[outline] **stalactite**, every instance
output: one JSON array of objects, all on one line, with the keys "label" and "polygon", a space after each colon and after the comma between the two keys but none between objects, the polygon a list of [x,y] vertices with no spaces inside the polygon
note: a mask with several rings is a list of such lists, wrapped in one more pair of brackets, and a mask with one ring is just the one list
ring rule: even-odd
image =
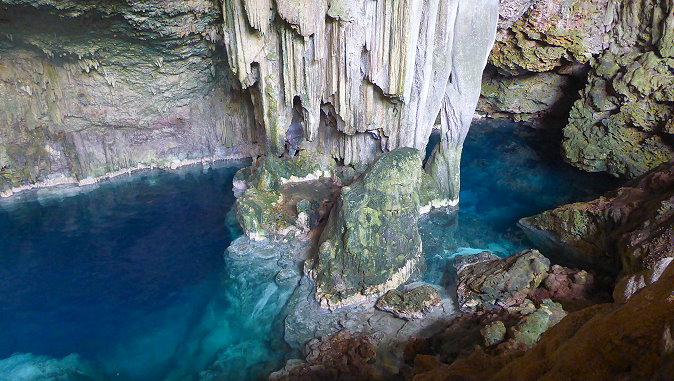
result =
[{"label": "stalactite", "polygon": [[[453,128],[465,132],[467,117],[473,115],[481,82],[474,80],[480,76],[494,38],[498,14],[498,0],[467,1],[463,0],[331,0],[276,1],[276,8],[263,20],[265,0],[234,0],[223,3],[225,43],[232,69],[244,88],[257,84],[254,90],[259,92],[262,119],[266,133],[266,152],[278,155],[283,154],[283,135],[291,122],[293,98],[300,97],[304,110],[305,148],[323,150],[348,164],[368,163],[382,152],[405,146],[424,150],[442,103],[460,117],[447,119]],[[320,133],[322,108],[326,104],[330,105],[337,123],[332,123],[328,133]],[[315,139],[324,139],[318,145]]]}]

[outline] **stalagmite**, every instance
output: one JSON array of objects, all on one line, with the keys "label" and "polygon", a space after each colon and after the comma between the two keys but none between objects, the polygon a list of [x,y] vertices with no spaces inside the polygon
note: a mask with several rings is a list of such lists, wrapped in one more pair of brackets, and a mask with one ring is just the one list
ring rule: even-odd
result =
[{"label": "stalagmite", "polygon": [[328,154],[349,164],[368,164],[382,153],[401,147],[412,147],[424,152],[435,121],[442,107],[443,140],[426,169],[437,179],[450,201],[456,201],[458,193],[458,166],[461,146],[470,124],[480,91],[480,78],[494,40],[498,18],[498,0],[330,0],[276,1],[275,6],[268,0],[233,0],[223,2],[225,44],[231,68],[243,87],[251,90],[254,95],[257,119],[265,131],[265,149],[268,154],[281,155],[285,149],[286,133],[296,114],[298,100],[301,107],[305,141],[300,144],[301,148]]}]

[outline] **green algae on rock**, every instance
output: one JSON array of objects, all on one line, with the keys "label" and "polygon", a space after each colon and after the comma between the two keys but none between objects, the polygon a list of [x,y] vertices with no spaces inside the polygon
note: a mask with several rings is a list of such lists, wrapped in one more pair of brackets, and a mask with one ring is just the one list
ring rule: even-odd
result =
[{"label": "green algae on rock", "polygon": [[403,291],[390,290],[379,299],[375,305],[376,309],[389,312],[402,319],[411,320],[423,318],[425,314],[431,310],[432,308],[441,304],[442,300],[438,292],[435,287],[426,284]]},{"label": "green algae on rock", "polygon": [[638,176],[674,157],[674,147],[669,142],[674,135],[667,129],[674,117],[674,58],[662,58],[655,52],[640,53],[636,50],[620,54],[608,52],[592,62],[592,69],[587,87],[581,92],[581,96],[572,109],[567,126],[564,130],[563,151],[570,163],[587,171],[604,171],[616,176],[631,178]]},{"label": "green algae on rock", "polygon": [[384,154],[370,166],[366,172],[349,186],[342,188],[342,193],[332,211],[320,239],[319,247],[315,257],[306,267],[317,285],[316,297],[324,307],[335,308],[364,300],[370,297],[376,297],[408,280],[421,259],[421,239],[418,228],[418,222],[420,206],[418,193],[423,171],[419,151],[411,148],[400,148]]},{"label": "green algae on rock", "polygon": [[562,320],[567,314],[564,310],[561,304],[554,302],[549,299],[545,299],[535,311],[523,317],[512,329],[512,338],[516,343],[520,343],[529,348],[533,346],[539,339],[542,334]]},{"label": "green algae on rock", "polygon": [[674,256],[674,161],[670,161],[596,200],[568,205],[531,217],[521,219],[520,224],[532,241],[552,254],[559,253],[569,261],[605,270],[612,274],[631,274],[652,268],[664,258]]},{"label": "green algae on rock", "polygon": [[537,288],[545,278],[551,262],[536,250],[526,250],[503,259],[489,260],[468,265],[462,268],[458,275],[458,284],[457,289],[459,306],[463,312],[500,307],[506,307],[521,303],[531,291]]},{"label": "green algae on rock", "polygon": [[223,50],[216,42],[221,40],[218,6],[207,0],[184,1],[162,0],[137,1],[1,0],[0,5],[0,56],[0,168],[6,168],[0,180],[0,196],[7,196],[34,187],[67,184],[89,184],[104,178],[142,168],[169,168],[196,162],[246,157],[257,152],[255,126],[252,122],[252,105],[231,80]]},{"label": "green algae on rock", "polygon": [[[284,236],[291,232],[307,234],[311,227],[311,221],[317,219],[322,207],[321,202],[332,199],[332,193],[338,186],[332,179],[336,172],[337,165],[333,159],[301,150],[296,156],[279,158],[271,155],[259,158],[252,167],[240,170],[235,177],[239,193],[236,205],[237,217],[244,231],[249,238],[256,240]],[[298,189],[297,183],[306,183],[306,189]]]}]

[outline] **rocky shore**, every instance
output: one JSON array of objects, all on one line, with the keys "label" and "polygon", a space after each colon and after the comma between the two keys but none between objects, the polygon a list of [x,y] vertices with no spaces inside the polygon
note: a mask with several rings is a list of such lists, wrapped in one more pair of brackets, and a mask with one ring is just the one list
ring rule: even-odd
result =
[{"label": "rocky shore", "polygon": [[[668,266],[674,257],[671,206],[674,161],[663,165],[597,200],[564,206],[521,221],[521,225],[547,257],[533,248],[502,259],[488,252],[456,257],[450,270],[457,281],[447,287],[418,282],[421,266],[409,270],[403,257],[397,262],[380,262],[368,258],[388,258],[386,251],[398,246],[366,245],[375,241],[360,238],[355,229],[366,229],[392,214],[387,226],[414,227],[418,221],[421,177],[409,175],[421,167],[416,153],[402,149],[385,155],[363,172],[352,172],[326,162],[327,167],[317,169],[320,158],[280,158],[271,166],[262,161],[240,173],[250,179],[238,202],[249,203],[254,184],[283,184],[302,183],[316,185],[316,181],[329,179],[334,188],[306,204],[333,206],[332,212],[302,208],[302,199],[289,209],[286,196],[274,198],[273,206],[253,212],[256,227],[275,232],[259,243],[279,248],[295,241],[304,243],[289,250],[285,268],[278,268],[277,281],[289,287],[282,313],[285,342],[302,355],[269,376],[273,380],[308,380],[331,379],[358,380],[507,380],[514,379],[533,380],[545,377],[588,377],[596,379],[663,379],[672,363],[671,329],[674,322],[674,266]],[[274,209],[290,211],[285,221],[293,221],[294,229],[280,229],[266,213]],[[361,263],[348,269],[370,274],[362,278],[343,275],[330,263]],[[239,219],[250,226],[246,212],[252,209],[238,209]],[[636,311],[647,309],[648,323],[644,322]],[[345,287],[352,279],[361,279],[361,285]],[[247,229],[253,238],[261,236],[259,230]],[[570,366],[581,357],[588,365]],[[367,189],[386,189],[385,193],[368,193]],[[306,177],[305,173],[320,173],[325,177]],[[405,270],[406,277],[390,276]],[[362,192],[352,199],[348,192]],[[400,169],[407,175],[397,180]],[[412,214],[401,212],[412,206]],[[380,270],[387,276],[375,277]],[[339,257],[359,255],[347,260]],[[406,238],[405,245],[416,242]]]}]

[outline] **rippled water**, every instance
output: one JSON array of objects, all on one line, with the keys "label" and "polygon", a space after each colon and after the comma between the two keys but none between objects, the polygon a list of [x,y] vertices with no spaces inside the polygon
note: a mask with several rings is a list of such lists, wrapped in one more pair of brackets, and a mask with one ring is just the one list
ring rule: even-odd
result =
[{"label": "rippled water", "polygon": [[[234,201],[231,189],[232,178],[238,166],[205,169],[196,167],[170,172],[155,172],[112,181],[94,190],[67,196],[28,197],[21,202],[0,203],[0,359],[0,380],[35,380],[47,375],[61,375],[55,379],[165,380],[216,379],[239,380],[259,379],[281,365],[288,350],[281,342],[282,335],[277,316],[283,301],[273,283],[273,270],[268,279],[245,273],[238,264],[227,263],[222,256],[230,242],[240,234],[235,223],[225,218]],[[566,202],[592,198],[609,184],[542,156],[532,147],[539,146],[525,128],[509,124],[477,124],[465,143],[460,214],[433,213],[423,219],[422,230],[429,267],[426,280],[440,282],[448,262],[454,255],[488,249],[505,256],[529,246],[514,224],[518,219]]]}]

